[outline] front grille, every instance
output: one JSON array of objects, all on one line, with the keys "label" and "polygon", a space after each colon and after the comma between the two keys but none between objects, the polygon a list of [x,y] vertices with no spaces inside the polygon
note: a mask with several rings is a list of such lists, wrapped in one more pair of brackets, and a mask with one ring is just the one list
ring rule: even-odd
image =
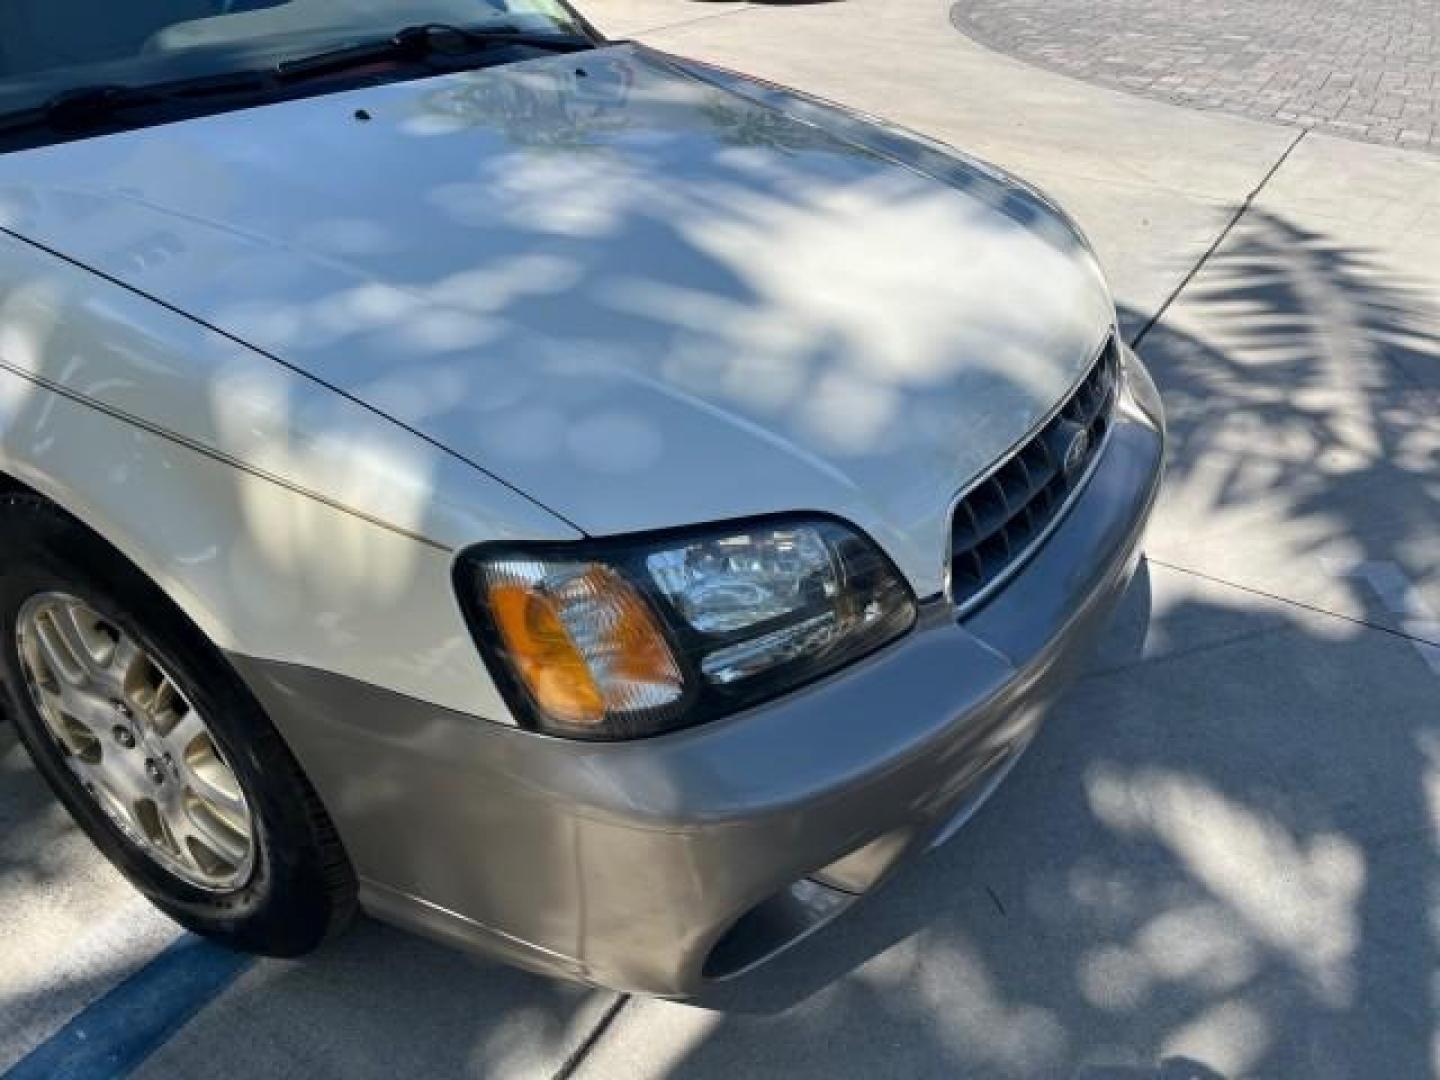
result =
[{"label": "front grille", "polygon": [[974,486],[957,502],[951,520],[950,599],[962,611],[973,606],[1015,570],[1061,514],[1087,476],[1107,434],[1119,385],[1119,349],[1113,337],[1101,352],[1092,369],[1055,415],[985,479]]}]

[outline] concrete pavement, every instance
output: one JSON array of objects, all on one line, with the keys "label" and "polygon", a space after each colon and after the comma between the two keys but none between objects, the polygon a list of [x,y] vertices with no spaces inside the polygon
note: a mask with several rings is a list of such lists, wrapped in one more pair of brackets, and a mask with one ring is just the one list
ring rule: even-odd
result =
[{"label": "concrete pavement", "polygon": [[[792,1076],[796,1075],[1139,1078],[1432,1076],[1437,1070],[1437,847],[1440,826],[1440,159],[1150,102],[1037,70],[983,49],[952,31],[940,0],[869,0],[791,5],[662,0],[592,0],[585,9],[607,30],[772,78],[908,124],[1031,177],[1072,208],[1098,245],[1134,338],[1161,381],[1176,441],[1169,480],[1148,546],[1151,562],[1082,681],[995,801],[950,844],[793,953],[697,1008],[566,988],[365,924],[313,960],[257,964],[148,1060],[139,1075]],[[14,914],[0,932],[0,1000],[1,1069],[168,940],[44,797],[0,730],[0,892]]]}]

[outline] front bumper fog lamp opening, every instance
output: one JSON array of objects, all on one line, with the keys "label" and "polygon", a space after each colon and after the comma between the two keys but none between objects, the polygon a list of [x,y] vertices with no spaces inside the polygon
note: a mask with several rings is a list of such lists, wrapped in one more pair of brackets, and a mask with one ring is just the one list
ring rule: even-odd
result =
[{"label": "front bumper fog lamp opening", "polygon": [[853,894],[829,887],[807,878],[799,880],[746,912],[719,938],[706,957],[702,969],[702,978],[714,982],[735,978],[757,967],[803,940],[839,915],[859,898]]},{"label": "front bumper fog lamp opening", "polygon": [[912,828],[899,828],[868,842],[848,854],[798,880],[743,914],[710,950],[702,970],[703,977],[715,982],[738,976],[791,947],[830,921],[881,881],[909,849],[915,838]]}]

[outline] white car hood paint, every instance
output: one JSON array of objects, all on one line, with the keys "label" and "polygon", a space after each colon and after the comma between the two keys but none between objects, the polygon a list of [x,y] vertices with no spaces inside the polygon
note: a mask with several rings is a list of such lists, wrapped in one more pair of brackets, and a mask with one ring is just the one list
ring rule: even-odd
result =
[{"label": "white car hood paint", "polygon": [[204,321],[412,426],[595,535],[797,509],[826,510],[854,520],[883,543],[923,595],[939,589],[948,506],[955,492],[1006,450],[1076,382],[1113,320],[1113,307],[1091,256],[1044,206],[983,170],[955,161],[945,183],[862,145],[865,127],[844,116],[817,127],[815,106],[781,112],[775,90],[706,76],[633,46],[307,99],[0,157],[0,225]]}]

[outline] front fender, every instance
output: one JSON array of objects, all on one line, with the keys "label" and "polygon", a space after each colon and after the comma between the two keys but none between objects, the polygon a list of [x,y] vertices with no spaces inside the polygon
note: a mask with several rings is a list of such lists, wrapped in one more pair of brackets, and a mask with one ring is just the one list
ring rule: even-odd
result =
[{"label": "front fender", "polygon": [[453,550],[489,538],[575,538],[575,530],[477,469],[367,408],[200,323],[11,235],[0,233],[0,468],[48,497],[101,535],[149,576],[221,649],[336,672],[452,709],[502,719],[509,715],[479,660],[452,592]]}]

